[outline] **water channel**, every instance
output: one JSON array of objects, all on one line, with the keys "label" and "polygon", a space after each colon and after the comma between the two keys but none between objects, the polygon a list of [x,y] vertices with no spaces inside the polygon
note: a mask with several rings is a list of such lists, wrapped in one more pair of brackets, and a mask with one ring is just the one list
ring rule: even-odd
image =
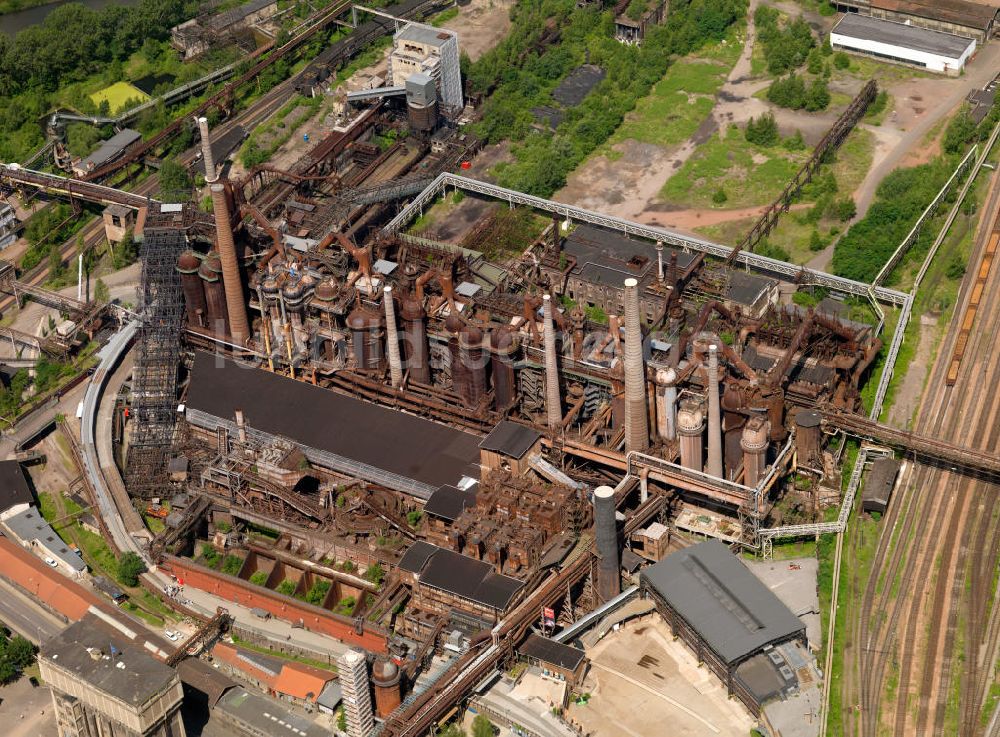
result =
[{"label": "water channel", "polygon": [[78,2],[93,10],[99,10],[109,5],[115,4],[122,5],[137,5],[140,0],[57,0],[57,1],[24,9],[0,16],[0,32],[12,36],[23,29],[42,22],[48,14],[55,9],[72,1]]}]

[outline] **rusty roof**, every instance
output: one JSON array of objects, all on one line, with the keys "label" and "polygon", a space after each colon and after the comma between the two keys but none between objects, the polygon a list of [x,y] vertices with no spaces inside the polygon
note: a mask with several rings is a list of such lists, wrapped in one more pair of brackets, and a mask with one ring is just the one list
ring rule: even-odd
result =
[{"label": "rusty roof", "polygon": [[956,24],[985,31],[997,16],[998,8],[987,5],[961,0],[873,0],[871,5],[873,9],[902,13],[937,21]]}]

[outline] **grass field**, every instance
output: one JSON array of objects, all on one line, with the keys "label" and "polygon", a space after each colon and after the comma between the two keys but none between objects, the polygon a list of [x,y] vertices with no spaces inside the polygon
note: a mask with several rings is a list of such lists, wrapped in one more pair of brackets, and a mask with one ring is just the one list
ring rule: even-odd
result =
[{"label": "grass field", "polygon": [[119,112],[127,107],[126,103],[137,100],[143,102],[149,99],[148,95],[128,82],[120,81],[89,95],[90,99],[99,106],[106,100],[112,114]]},{"label": "grass field", "polygon": [[691,137],[712,111],[715,95],[724,82],[742,47],[744,28],[740,26],[731,30],[724,42],[713,45],[681,60],[671,66],[649,95],[639,100],[635,108],[625,119],[606,144],[598,149],[597,155],[612,155],[610,148],[618,143],[631,140],[667,147],[679,145]]},{"label": "grass field", "polygon": [[[671,204],[695,208],[738,208],[767,204],[777,196],[809,155],[806,151],[788,151],[779,147],[765,148],[748,143],[741,129],[735,126],[727,126],[698,149],[676,174],[669,179],[661,190],[660,197]],[[720,188],[726,193],[726,200],[722,203],[713,202],[713,196]]]}]

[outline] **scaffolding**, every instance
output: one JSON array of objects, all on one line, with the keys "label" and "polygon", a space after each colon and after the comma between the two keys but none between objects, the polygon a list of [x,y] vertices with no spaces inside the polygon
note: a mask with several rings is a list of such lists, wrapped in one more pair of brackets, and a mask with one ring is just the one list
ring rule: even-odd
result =
[{"label": "scaffolding", "polygon": [[184,231],[173,228],[147,228],[143,235],[140,313],[142,317],[133,377],[131,414],[132,434],[127,458],[126,479],[129,495],[145,498],[163,495],[168,490],[167,463],[173,440],[177,397],[177,377],[181,348],[180,342],[184,310],[180,278],[175,268],[178,256],[187,245]]}]

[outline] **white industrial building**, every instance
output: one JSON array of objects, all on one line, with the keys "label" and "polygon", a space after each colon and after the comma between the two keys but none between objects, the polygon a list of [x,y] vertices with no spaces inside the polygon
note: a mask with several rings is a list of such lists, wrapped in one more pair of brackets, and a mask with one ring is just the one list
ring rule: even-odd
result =
[{"label": "white industrial building", "polygon": [[446,111],[459,112],[464,106],[460,68],[458,37],[455,32],[417,23],[408,23],[394,35],[393,46],[389,61],[390,85],[401,88],[412,75],[423,73],[435,81],[441,107]]},{"label": "white industrial building", "polygon": [[843,17],[831,31],[830,42],[834,49],[872,57],[881,60],[954,76],[958,76],[977,47],[975,39],[900,23],[849,13]]}]

